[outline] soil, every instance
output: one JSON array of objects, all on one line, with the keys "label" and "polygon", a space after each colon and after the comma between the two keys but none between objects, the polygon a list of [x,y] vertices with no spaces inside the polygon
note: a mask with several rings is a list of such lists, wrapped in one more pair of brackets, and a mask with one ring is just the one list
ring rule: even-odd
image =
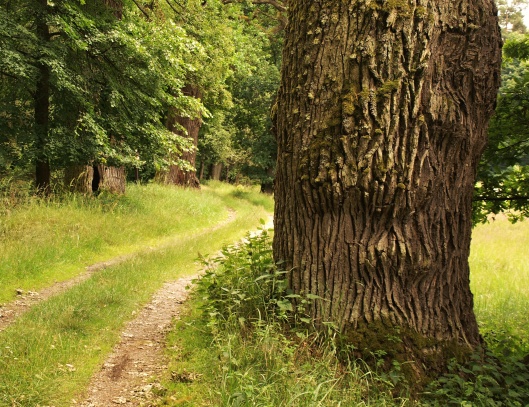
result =
[{"label": "soil", "polygon": [[0,307],[0,332],[7,328],[11,324],[19,317],[29,310],[33,306],[40,302],[48,299],[63,292],[88,279],[93,274],[106,268],[123,262],[133,257],[136,253],[132,253],[127,255],[117,257],[103,262],[97,263],[87,267],[83,273],[71,279],[60,282],[56,282],[50,286],[43,289],[38,292],[30,291],[17,290],[17,300]]},{"label": "soil", "polygon": [[73,403],[82,407],[131,406],[138,406],[145,405],[155,397],[156,391],[161,386],[154,381],[166,368],[166,362],[164,356],[165,337],[172,324],[173,319],[180,317],[180,309],[187,296],[187,288],[196,276],[191,276],[167,283],[155,295],[149,304],[141,310],[134,320],[130,321],[122,332],[120,343],[116,346],[103,365],[100,371],[93,377],[87,392],[87,399],[79,403]]},{"label": "soil", "polygon": [[[158,245],[117,257],[88,266],[84,272],[73,278],[65,281],[57,282],[36,292],[32,291],[17,290],[17,296],[16,300],[0,306],[0,332],[5,329],[33,306],[42,301],[64,292],[88,279],[95,273],[107,268],[124,262],[131,259],[136,255],[151,251],[161,250],[170,246],[173,244],[173,240],[170,239]],[[200,233],[199,235],[210,233],[222,227],[231,222],[235,219],[236,215],[235,211],[229,208],[227,218],[214,226]]]},{"label": "soil", "polygon": [[[172,321],[180,317],[181,308],[188,295],[187,289],[198,275],[182,277],[175,281],[167,282],[125,327],[121,335],[121,340],[108,357],[99,371],[93,376],[84,400],[72,400],[72,406],[88,407],[139,406],[150,406],[149,401],[156,398],[156,391],[162,388],[156,381],[167,368],[164,352],[166,334],[172,325]],[[125,261],[138,253],[132,253],[87,267],[84,273],[73,279],[56,283],[38,293],[17,291],[18,299],[0,309],[0,331],[4,329],[33,305],[65,291],[87,279],[96,272]],[[219,228],[235,219],[235,211],[230,211],[227,219],[204,232],[208,233]],[[149,250],[158,250],[169,245],[165,243]],[[183,377],[179,380],[194,380],[194,378]],[[265,227],[271,227],[273,223],[269,222]]]}]

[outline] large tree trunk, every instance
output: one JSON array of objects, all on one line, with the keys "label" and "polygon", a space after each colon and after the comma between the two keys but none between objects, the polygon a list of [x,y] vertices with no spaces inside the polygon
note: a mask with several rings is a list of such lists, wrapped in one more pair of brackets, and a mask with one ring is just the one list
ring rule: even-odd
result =
[{"label": "large tree trunk", "polygon": [[[39,76],[37,80],[34,98],[34,114],[36,138],[35,146],[36,150],[35,175],[36,187],[39,193],[45,195],[50,193],[51,170],[46,150],[48,143],[49,120],[50,98],[50,76],[49,67],[43,62],[38,62],[38,68]],[[37,36],[41,41],[45,42],[49,41],[49,27],[46,20],[47,10],[47,0],[39,0],[39,4],[40,8],[36,11],[37,15],[36,30]]]},{"label": "large tree trunk", "polygon": [[293,0],[289,2],[289,17],[283,59],[282,81],[275,113],[275,126],[279,146],[277,167],[274,254],[290,272],[289,284],[296,293],[313,293],[323,298],[310,310],[318,326],[333,320],[359,348],[393,347],[395,342],[380,339],[398,332],[407,351],[426,347],[438,356],[450,343],[460,349],[476,347],[480,341],[469,284],[468,260],[471,229],[471,202],[477,163],[486,142],[486,128],[494,107],[499,82],[501,42],[493,0],[317,1]]},{"label": "large tree trunk", "polygon": [[223,166],[222,164],[212,164],[210,168],[210,178],[213,180],[217,180],[217,181],[221,179],[222,172]]},{"label": "large tree trunk", "polygon": [[[199,133],[202,121],[200,116],[191,118],[189,117],[179,116],[176,110],[172,109],[169,113],[166,122],[166,127],[175,133],[190,139],[194,147],[192,151],[183,152],[181,159],[189,162],[191,166],[195,167]],[[189,171],[183,169],[176,165],[171,165],[165,173],[157,174],[157,178],[168,184],[200,188],[200,182],[196,174],[196,169]],[[200,90],[196,86],[190,85],[186,85],[182,91],[184,95],[193,97],[199,99],[202,97]],[[181,131],[179,126],[183,127],[186,132],[184,133]]]}]

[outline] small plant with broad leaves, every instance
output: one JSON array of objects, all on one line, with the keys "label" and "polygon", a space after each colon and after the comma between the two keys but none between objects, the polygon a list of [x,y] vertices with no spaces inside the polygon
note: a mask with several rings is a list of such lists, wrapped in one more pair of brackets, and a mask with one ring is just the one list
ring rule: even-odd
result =
[{"label": "small plant with broad leaves", "polygon": [[431,383],[424,394],[425,404],[433,406],[447,406],[452,405],[459,406],[508,407],[524,407],[529,405],[529,367],[526,361],[513,356],[504,356],[499,358],[490,351],[473,353],[471,360],[464,365],[460,365],[453,359],[449,365],[449,372]]},{"label": "small plant with broad leaves", "polygon": [[287,288],[285,277],[286,272],[278,269],[272,256],[270,231],[263,227],[256,234],[248,234],[243,242],[235,245],[225,247],[218,256],[210,259],[200,258],[205,267],[205,272],[197,285],[197,290],[203,297],[205,314],[209,319],[210,324],[214,326],[220,323],[225,326],[231,323],[244,325],[251,324],[264,320],[286,320],[295,308],[288,297]]}]

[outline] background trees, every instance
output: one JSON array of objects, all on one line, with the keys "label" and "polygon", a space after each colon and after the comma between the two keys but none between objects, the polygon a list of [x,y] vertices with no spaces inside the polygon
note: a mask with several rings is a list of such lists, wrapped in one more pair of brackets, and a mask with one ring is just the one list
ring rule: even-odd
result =
[{"label": "background trees", "polygon": [[[525,26],[521,18],[521,8],[527,6],[527,0],[508,2],[499,2],[500,23],[505,41],[503,49],[502,84],[498,94],[497,106],[488,131],[489,141],[479,168],[474,200],[474,222],[486,222],[491,214],[507,213],[511,221],[516,221],[529,215],[529,183],[528,179],[529,169],[529,128],[527,124],[528,117],[529,53],[529,42]],[[510,25],[506,21],[513,21],[513,12],[519,23]]]},{"label": "background trees", "polygon": [[[234,116],[230,82],[236,73],[241,81],[257,70],[253,64],[266,60],[246,58],[251,54],[266,55],[261,40],[254,43],[244,38],[253,35],[240,28],[241,4],[225,5],[218,1],[155,2],[82,2],[25,0],[18,2],[3,0],[0,4],[0,45],[4,56],[0,64],[0,144],[0,172],[6,174],[16,169],[23,172],[33,167],[37,186],[47,192],[53,170],[98,164],[139,168],[142,176],[150,178],[157,170],[174,166],[189,171],[196,151],[196,140],[189,142],[186,129],[176,119],[173,126],[167,126],[169,116],[191,121],[198,117],[221,126],[223,134],[232,126],[231,119],[223,123],[221,116]],[[186,87],[196,89],[208,103],[207,109],[196,95],[185,91]],[[233,35],[238,30],[238,39],[245,43],[245,49],[240,51]],[[267,117],[268,113],[260,106],[260,110],[250,115]]]}]

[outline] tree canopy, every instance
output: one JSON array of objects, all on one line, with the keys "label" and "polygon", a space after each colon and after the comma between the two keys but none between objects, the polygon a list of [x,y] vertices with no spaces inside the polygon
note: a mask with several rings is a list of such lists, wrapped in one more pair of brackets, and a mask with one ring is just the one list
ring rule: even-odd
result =
[{"label": "tree canopy", "polygon": [[[171,109],[182,116],[193,117],[201,113],[210,128],[221,127],[215,134],[226,133],[233,128],[233,109],[251,95],[237,95],[237,105],[233,101],[232,92],[240,92],[235,88],[257,72],[269,72],[273,64],[268,38],[255,19],[241,20],[241,16],[251,13],[254,8],[241,4],[224,4],[220,1],[154,1],[150,2],[101,0],[94,2],[58,0],[52,3],[45,0],[0,0],[0,127],[0,174],[15,169],[29,169],[40,161],[54,169],[60,169],[76,164],[98,163],[145,168],[150,171],[173,164],[186,167],[186,163],[179,158],[186,149],[192,148],[186,138],[166,128],[164,118]],[[262,122],[267,120],[268,112],[261,105],[250,107],[257,133],[264,134]],[[204,94],[203,102],[183,94],[182,90],[188,82],[197,85]],[[257,84],[257,88],[268,87],[265,93],[268,104],[275,85],[270,85],[270,78],[263,74],[257,77],[269,85]],[[232,150],[248,148],[235,143],[228,143]],[[232,156],[238,154],[250,162],[246,153],[232,152]]]}]

